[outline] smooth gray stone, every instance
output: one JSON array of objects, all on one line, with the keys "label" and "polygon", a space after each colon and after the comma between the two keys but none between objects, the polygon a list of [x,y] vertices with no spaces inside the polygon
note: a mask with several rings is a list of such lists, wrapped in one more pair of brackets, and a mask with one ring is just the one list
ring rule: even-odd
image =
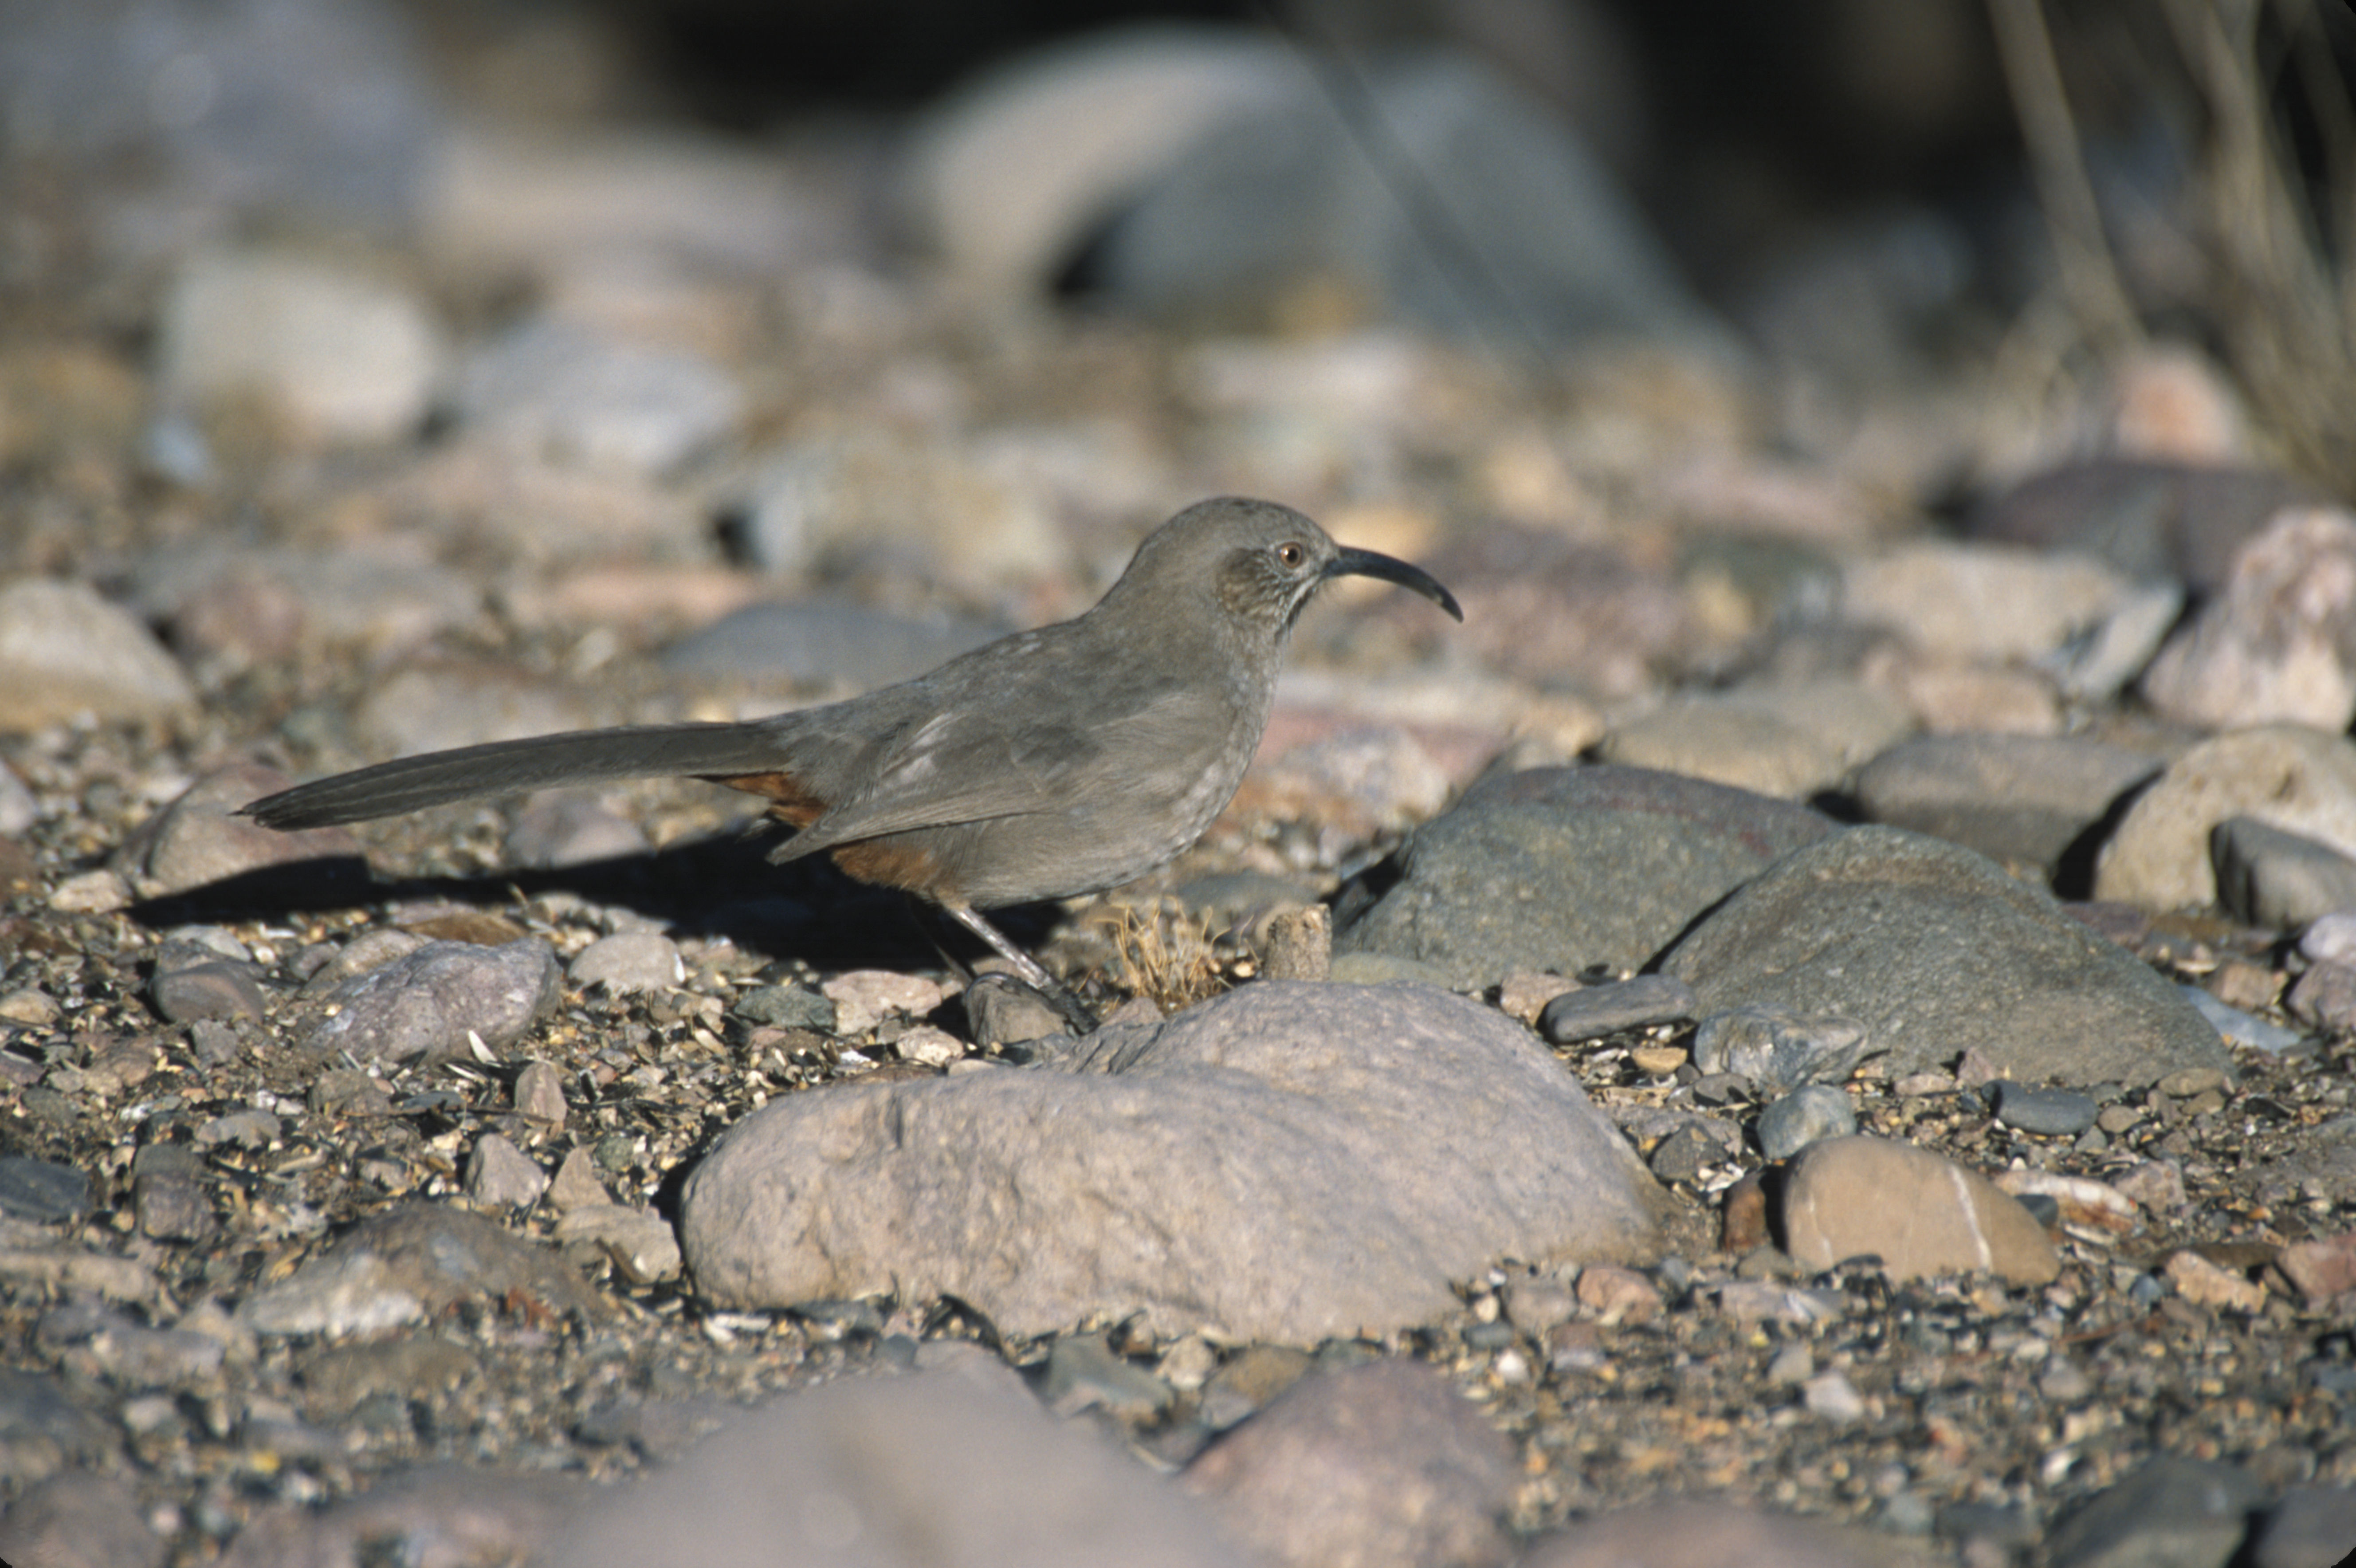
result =
[{"label": "smooth gray stone", "polygon": [[2220,903],[2239,920],[2265,929],[2293,929],[2336,912],[2356,910],[2356,861],[2328,844],[2246,816],[2222,820],[2211,832],[2210,844]]},{"label": "smooth gray stone", "polygon": [[1845,1080],[1859,1063],[1880,1051],[1862,1026],[1831,1013],[1804,1015],[1774,1004],[1750,1004],[1706,1016],[1696,1034],[1692,1052],[1693,1066],[1703,1075],[1736,1074],[1762,1094],[1776,1094],[1810,1083],[1837,1084]]},{"label": "smooth gray stone", "polygon": [[1854,794],[1867,820],[1941,837],[1995,858],[2051,867],[2128,792],[2165,766],[2161,757],[2081,737],[1965,734],[1915,737],[1890,747],[1858,770]]},{"label": "smooth gray stone", "polygon": [[2094,1124],[2099,1107],[2091,1095],[2070,1090],[2035,1087],[2004,1080],[1996,1086],[1995,1112],[1997,1121],[2020,1131],[2047,1135],[2072,1135]]},{"label": "smooth gray stone", "polygon": [[1850,828],[1787,855],[1700,921],[1664,961],[1663,969],[1691,983],[1707,1011],[1770,1004],[1801,1014],[1836,1012],[1863,1026],[1894,1077],[1951,1066],[1969,1049],[2001,1075],[2026,1082],[2147,1084],[2183,1068],[2233,1069],[2217,1031],[2158,973],[2068,915],[2048,893],[2013,878],[1984,857],[1943,841],[1883,826]]},{"label": "smooth gray stone", "polygon": [[1691,988],[1680,980],[1665,975],[1638,975],[1626,981],[1569,991],[1551,1000],[1540,1015],[1538,1026],[1541,1036],[1557,1045],[1576,1043],[1625,1030],[1679,1021],[1692,1016],[1697,1004]]},{"label": "smooth gray stone", "polygon": [[2055,1568],[2222,1568],[2239,1551],[2247,1530],[2249,1512],[2262,1500],[2262,1487],[2239,1466],[2165,1455],[2148,1461],[2064,1518],[2047,1534],[2046,1561]]}]

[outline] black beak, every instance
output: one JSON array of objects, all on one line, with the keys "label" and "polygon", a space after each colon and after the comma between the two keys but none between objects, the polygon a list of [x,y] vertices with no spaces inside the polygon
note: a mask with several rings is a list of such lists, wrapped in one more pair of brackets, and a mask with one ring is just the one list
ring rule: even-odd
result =
[{"label": "black beak", "polygon": [[1320,575],[1323,578],[1355,575],[1379,578],[1410,589],[1430,600],[1461,623],[1463,618],[1462,609],[1449,590],[1433,577],[1417,566],[1377,553],[1343,546]]}]

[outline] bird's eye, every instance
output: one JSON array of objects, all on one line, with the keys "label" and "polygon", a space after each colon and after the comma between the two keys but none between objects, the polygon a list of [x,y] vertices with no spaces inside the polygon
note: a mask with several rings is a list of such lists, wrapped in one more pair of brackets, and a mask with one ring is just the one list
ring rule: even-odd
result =
[{"label": "bird's eye", "polygon": [[1305,561],[1307,552],[1300,542],[1289,542],[1276,547],[1274,553],[1281,564],[1288,569],[1298,569]]}]

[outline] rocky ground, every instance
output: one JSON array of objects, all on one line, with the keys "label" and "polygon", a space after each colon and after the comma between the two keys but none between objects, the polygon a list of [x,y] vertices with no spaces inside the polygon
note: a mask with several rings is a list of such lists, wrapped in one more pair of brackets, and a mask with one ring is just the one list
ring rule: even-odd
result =
[{"label": "rocky ground", "polygon": [[[1567,342],[1542,370],[1398,321],[1413,302],[1324,272],[1216,328],[1051,310],[1024,289],[1055,244],[960,183],[928,264],[890,248],[865,198],[884,146],[836,134],[760,149],[601,127],[561,137],[432,118],[346,157],[407,172],[412,225],[243,220],[220,189],[17,156],[0,394],[0,1556],[53,1564],[584,1562],[1494,1563],[2336,1563],[2356,1524],[2356,515],[2268,456],[2280,446],[2197,349],[2165,343],[2098,362],[2036,339],[1859,385],[1730,347],[1742,334],[1646,283],[1575,278],[1641,330]],[[1214,492],[1269,494],[1450,584],[1465,624],[1376,584],[1344,585],[1304,618],[1269,736],[1235,804],[1200,844],[1141,886],[1009,919],[1108,1019],[1076,1040],[1020,987],[952,969],[896,903],[820,865],[767,866],[751,800],[682,780],[466,804],[356,829],[276,835],[230,813],[284,782],[395,755],[581,725],[762,713],[905,677],[1001,630],[1077,612],[1167,511]],[[963,156],[1007,125],[941,116],[914,144],[936,172]],[[1121,264],[1168,282],[1141,222]]]}]

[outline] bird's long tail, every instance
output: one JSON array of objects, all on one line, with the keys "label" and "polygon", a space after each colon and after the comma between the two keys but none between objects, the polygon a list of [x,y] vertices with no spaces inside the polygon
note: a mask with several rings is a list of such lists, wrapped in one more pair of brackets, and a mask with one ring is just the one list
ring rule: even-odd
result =
[{"label": "bird's long tail", "polygon": [[275,829],[302,829],[386,817],[477,797],[543,787],[648,778],[751,774],[779,768],[783,761],[776,733],[758,723],[690,723],[579,731],[486,744],[393,760],[293,788],[250,803],[242,813]]}]

